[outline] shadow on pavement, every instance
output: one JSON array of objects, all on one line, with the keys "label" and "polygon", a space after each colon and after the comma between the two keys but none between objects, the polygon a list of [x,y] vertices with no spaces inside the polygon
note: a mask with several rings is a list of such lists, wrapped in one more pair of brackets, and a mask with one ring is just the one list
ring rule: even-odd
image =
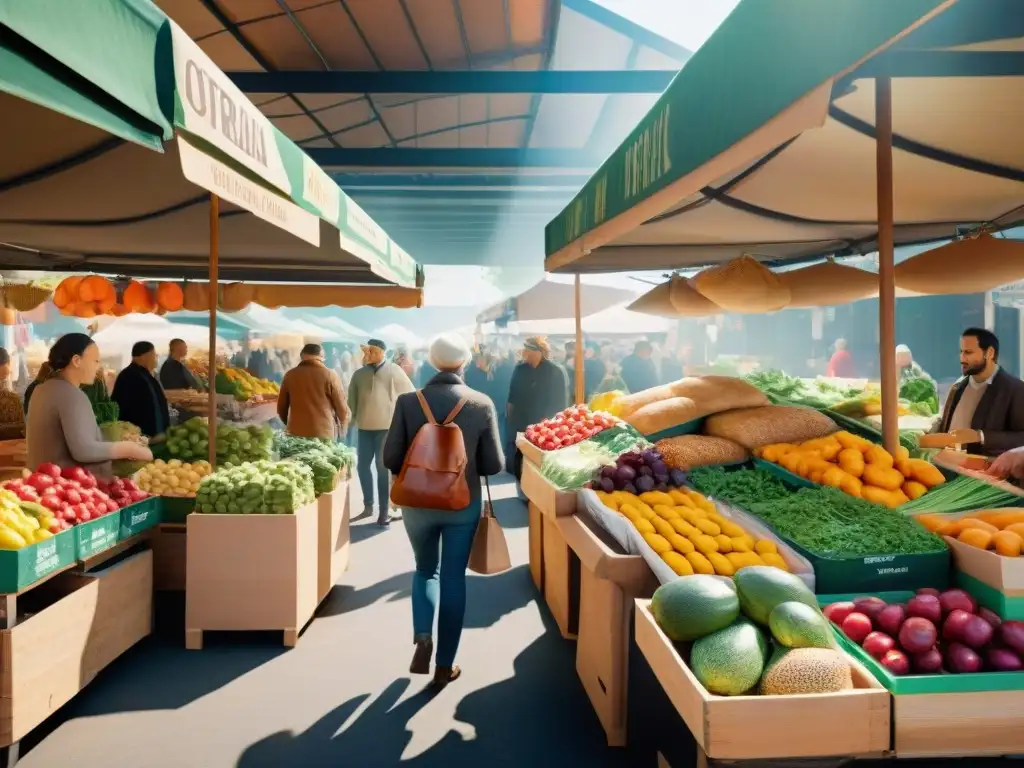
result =
[{"label": "shadow on pavement", "polygon": [[392,575],[384,580],[359,589],[347,584],[335,584],[316,613],[317,618],[335,616],[356,611],[370,606],[386,597],[391,602],[409,598],[411,593],[412,571]]},{"label": "shadow on pavement", "polygon": [[[321,766],[393,767],[400,764],[414,768],[450,768],[456,766],[563,768],[567,765],[585,765],[589,768],[623,768],[634,765],[626,751],[607,749],[604,734],[574,673],[574,645],[561,640],[552,621],[545,616],[545,633],[519,654],[514,663],[514,676],[489,687],[467,693],[457,706],[454,719],[475,728],[476,737],[468,740],[451,728],[437,743],[415,758],[401,760],[412,734],[406,724],[416,714],[432,704],[430,692],[422,691],[396,704],[409,687],[422,684],[404,679],[396,680],[349,725],[337,732],[367,696],[348,700],[304,733],[278,732],[252,745],[242,755],[236,768],[257,768],[293,765],[314,768]],[[458,680],[443,695],[458,694]]]}]

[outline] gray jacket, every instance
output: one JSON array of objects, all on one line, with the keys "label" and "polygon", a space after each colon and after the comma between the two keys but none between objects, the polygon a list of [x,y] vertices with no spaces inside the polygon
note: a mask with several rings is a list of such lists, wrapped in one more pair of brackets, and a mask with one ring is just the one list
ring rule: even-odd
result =
[{"label": "gray jacket", "polygon": [[[469,399],[453,422],[462,430],[468,462],[466,473],[472,500],[476,501],[481,495],[481,476],[493,476],[503,471],[504,458],[501,446],[496,410],[490,398],[466,386],[456,374],[440,373],[430,380],[422,391],[436,422],[443,422],[462,397]],[[400,472],[406,455],[416,434],[427,421],[415,392],[398,396],[394,416],[387,436],[382,460],[388,469],[397,476]]]}]

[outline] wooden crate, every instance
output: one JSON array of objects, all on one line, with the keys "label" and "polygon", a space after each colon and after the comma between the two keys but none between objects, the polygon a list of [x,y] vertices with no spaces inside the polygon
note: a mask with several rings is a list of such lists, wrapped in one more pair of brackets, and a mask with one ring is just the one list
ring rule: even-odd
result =
[{"label": "wooden crate", "polygon": [[562,531],[563,525],[572,523],[574,518],[558,518],[542,515],[543,573],[543,592],[545,600],[562,636],[567,639],[576,639],[578,630],[579,612],[580,563],[574,552],[568,546]]},{"label": "wooden crate", "polygon": [[350,488],[348,480],[341,480],[333,492],[321,495],[318,500],[318,555],[317,592],[318,602],[322,602],[344,572],[348,568],[351,549],[350,528]]},{"label": "wooden crate", "polygon": [[529,562],[531,577],[537,589],[542,593],[544,588],[544,575],[543,566],[544,562],[543,541],[543,518],[539,508],[530,501],[528,507]]},{"label": "wooden crate", "polygon": [[520,484],[523,494],[532,502],[536,504],[543,514],[554,517],[569,516],[576,514],[577,509],[577,495],[575,491],[561,491],[544,478],[538,467],[528,462],[524,462]]},{"label": "wooden crate", "polygon": [[67,702],[112,662],[152,631],[153,558],[151,551],[143,551],[92,573],[63,573],[33,591],[32,598],[39,606],[37,611],[11,629],[0,631],[0,745],[8,746],[16,743]]},{"label": "wooden crate", "polygon": [[186,603],[186,648],[202,649],[202,632],[224,630],[281,630],[284,634],[284,646],[293,647],[301,630],[312,617],[317,605],[318,503],[314,501],[292,514],[192,514],[187,520]]},{"label": "wooden crate", "polygon": [[[636,642],[669,699],[691,731],[697,744],[709,758],[732,760],[882,755],[890,750],[891,696],[863,666],[849,656],[856,689],[838,694],[786,696],[749,696],[719,697],[708,693],[685,664],[673,644],[656,624],[649,610],[649,600],[637,600],[635,610]],[[951,727],[948,718],[943,725],[936,721],[936,727]]]},{"label": "wooden crate", "polygon": [[621,747],[626,745],[627,703],[630,631],[635,597],[651,597],[658,584],[650,568],[641,556],[621,554],[615,551],[613,542],[603,540],[600,533],[590,528],[585,521],[576,516],[559,521],[567,544],[580,560],[580,588],[576,667],[579,677],[605,731],[609,746]]},{"label": "wooden crate", "polygon": [[1010,596],[1019,597],[1024,596],[1024,557],[1006,557],[994,552],[977,548],[959,541],[946,535],[945,540],[952,551],[957,569],[979,581]]},{"label": "wooden crate", "polygon": [[1024,754],[1024,730],[1021,719],[1024,714],[1024,691],[988,691],[968,693],[893,695],[893,728],[894,750],[898,758],[1003,756]]},{"label": "wooden crate", "polygon": [[544,456],[547,452],[528,441],[523,433],[518,433],[516,440],[516,447],[524,457],[524,464],[529,463],[537,467],[541,466]]},{"label": "wooden crate", "polygon": [[158,591],[184,591],[186,583],[187,528],[184,523],[168,523],[158,525],[152,535],[152,544],[154,563],[154,589]]}]

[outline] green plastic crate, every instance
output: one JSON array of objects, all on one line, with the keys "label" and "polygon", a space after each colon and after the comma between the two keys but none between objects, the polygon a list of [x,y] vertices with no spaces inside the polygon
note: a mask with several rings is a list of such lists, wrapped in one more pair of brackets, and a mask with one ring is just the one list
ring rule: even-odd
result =
[{"label": "green plastic crate", "polygon": [[754,466],[771,474],[788,486],[795,489],[806,488],[819,488],[820,486],[789,471],[780,465],[755,457],[753,461]]},{"label": "green plastic crate", "polygon": [[155,526],[162,521],[162,507],[159,497],[151,497],[125,507],[120,510],[120,529],[119,534],[121,539],[127,539]]},{"label": "green plastic crate", "polygon": [[90,558],[114,546],[119,539],[121,516],[118,510],[88,522],[76,525],[71,529],[75,535],[76,558],[80,561]]},{"label": "green plastic crate", "polygon": [[686,435],[700,434],[706,418],[700,418],[644,436],[649,442],[654,443],[662,439]]},{"label": "green plastic crate", "polygon": [[762,519],[756,518],[811,563],[815,574],[815,591],[819,594],[835,594],[856,593],[860,595],[870,595],[882,590],[914,590],[926,587],[943,589],[949,586],[951,578],[951,555],[948,549],[932,553],[891,555],[882,554],[848,558],[832,558],[809,550],[778,532]]},{"label": "green plastic crate", "polygon": [[[861,662],[885,688],[895,695],[936,694],[950,694],[1024,690],[1024,675],[1020,672],[985,672],[965,674],[943,673],[939,674],[894,676],[833,624],[832,629],[840,645],[851,655]],[[819,596],[819,604],[823,606],[864,596],[877,596],[890,603],[907,601],[914,592],[902,591],[871,594]]]},{"label": "green plastic crate", "polygon": [[16,593],[51,574],[74,564],[76,560],[76,547],[73,529],[61,532],[42,542],[27,546],[19,550],[0,550],[0,593],[7,594]]},{"label": "green plastic crate", "polygon": [[167,497],[161,497],[160,500],[162,508],[162,523],[185,523],[185,518],[195,510],[195,498]]},{"label": "green plastic crate", "polygon": [[1024,597],[1014,596],[1009,596],[998,589],[958,570],[954,573],[956,584],[966,590],[977,599],[980,604],[995,612],[1002,618],[1012,620],[1024,620]]}]

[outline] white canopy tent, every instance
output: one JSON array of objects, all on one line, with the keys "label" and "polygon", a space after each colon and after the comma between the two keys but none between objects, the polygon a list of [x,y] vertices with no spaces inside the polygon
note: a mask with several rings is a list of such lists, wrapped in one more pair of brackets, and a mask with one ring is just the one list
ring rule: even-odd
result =
[{"label": "white canopy tent", "polygon": [[[666,333],[673,327],[673,321],[628,310],[626,304],[621,304],[582,318],[582,329],[585,334],[596,336],[640,336],[652,333]],[[570,317],[548,320],[533,320],[509,323],[505,333],[522,336],[538,335],[555,336],[573,336],[576,331],[575,318]],[[484,327],[484,333],[493,333],[497,332],[492,323]]]}]

